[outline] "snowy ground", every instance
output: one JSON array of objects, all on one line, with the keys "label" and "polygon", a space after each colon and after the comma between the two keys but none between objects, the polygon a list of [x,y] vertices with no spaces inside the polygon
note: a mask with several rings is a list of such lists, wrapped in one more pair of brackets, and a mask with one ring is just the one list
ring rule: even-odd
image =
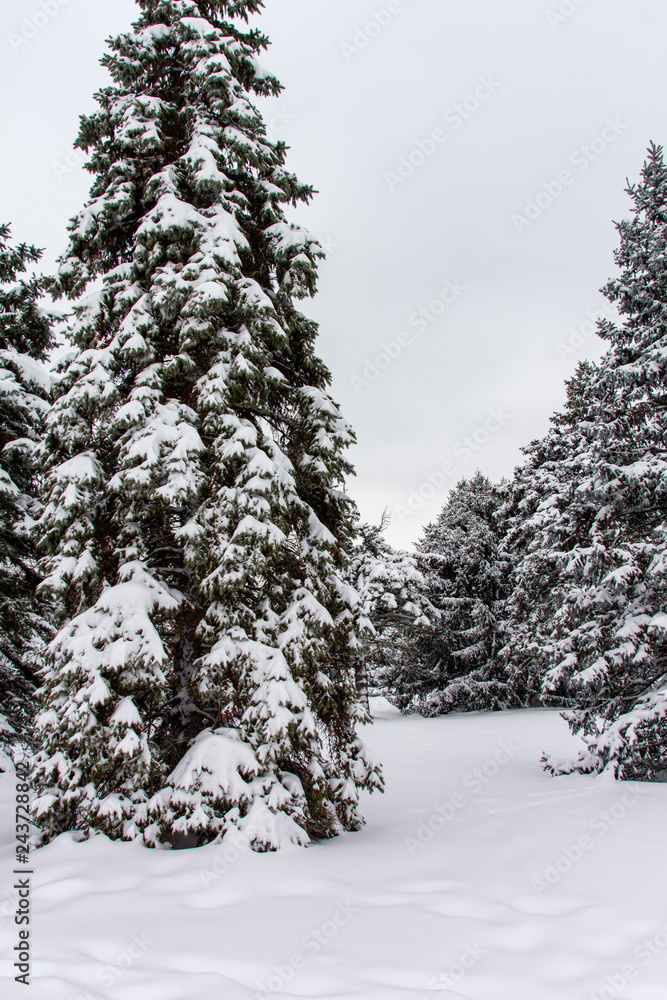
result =
[{"label": "snowy ground", "polygon": [[[79,845],[66,836],[34,854],[33,984],[30,991],[13,983],[10,953],[17,940],[13,919],[5,916],[0,927],[2,995],[67,1000],[262,1000],[273,996],[330,1000],[461,1000],[665,1000],[667,993],[667,876],[665,861],[667,787],[609,783],[585,777],[550,778],[539,769],[540,750],[568,751],[572,740],[557,713],[537,711],[424,719],[384,715],[365,731],[368,743],[384,762],[388,791],[365,802],[366,830],[309,848],[223,859],[221,847],[166,853],[97,838]],[[3,886],[11,887],[11,778],[0,774]]]}]

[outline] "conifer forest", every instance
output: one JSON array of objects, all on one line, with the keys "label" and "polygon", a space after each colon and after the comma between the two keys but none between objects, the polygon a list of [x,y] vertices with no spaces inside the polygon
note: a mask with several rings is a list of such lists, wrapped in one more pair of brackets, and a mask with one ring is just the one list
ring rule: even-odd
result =
[{"label": "conifer forest", "polygon": [[95,0],[20,0],[0,13],[3,146],[0,192],[0,971],[3,995],[60,1000],[661,1000],[667,998],[667,246],[666,12],[656,0],[472,0]]}]

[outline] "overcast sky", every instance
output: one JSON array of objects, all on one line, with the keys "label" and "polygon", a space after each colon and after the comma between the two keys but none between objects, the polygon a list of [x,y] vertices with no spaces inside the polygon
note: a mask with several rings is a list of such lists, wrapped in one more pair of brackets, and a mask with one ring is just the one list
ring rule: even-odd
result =
[{"label": "overcast sky", "polygon": [[[272,133],[290,146],[289,167],[320,192],[298,217],[328,248],[317,298],[305,308],[321,325],[319,352],[334,373],[333,393],[358,435],[352,491],[366,520],[377,522],[386,507],[393,513],[390,541],[409,546],[444,504],[449,487],[478,468],[495,479],[511,475],[523,444],[544,433],[579,358],[600,356],[600,342],[589,333],[588,316],[606,305],[598,290],[614,274],[615,221],[628,215],[626,179],[637,180],[649,141],[667,140],[667,5],[655,0],[287,0],[268,0],[261,24],[274,43],[262,60],[284,82],[285,93],[265,106]],[[0,9],[0,126],[4,149],[0,167],[0,221],[12,222],[14,237],[46,248],[44,269],[49,270],[65,246],[67,221],[83,203],[91,180],[71,153],[80,115],[94,109],[93,92],[106,81],[99,63],[106,37],[128,28],[137,9],[131,0],[7,0]]]}]

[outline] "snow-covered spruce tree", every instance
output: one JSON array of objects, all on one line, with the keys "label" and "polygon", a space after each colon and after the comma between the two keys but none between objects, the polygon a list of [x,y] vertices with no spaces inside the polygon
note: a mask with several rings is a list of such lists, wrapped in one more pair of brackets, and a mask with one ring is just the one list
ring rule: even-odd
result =
[{"label": "snow-covered spruce tree", "polygon": [[388,524],[386,515],[379,526],[360,524],[347,579],[360,596],[364,612],[373,627],[367,645],[367,653],[362,662],[362,673],[358,683],[360,690],[366,689],[369,682],[373,693],[395,698],[406,666],[412,663],[414,629],[430,628],[430,606],[425,594],[424,578],[417,566],[416,556],[406,551],[394,549],[382,535]]},{"label": "snow-covered spruce tree", "polygon": [[571,706],[576,703],[566,685],[556,684],[550,672],[553,666],[556,615],[564,601],[562,567],[575,545],[585,546],[589,529],[597,513],[594,500],[578,492],[581,479],[576,456],[586,453],[589,446],[587,408],[596,367],[586,360],[579,364],[576,374],[566,382],[567,401],[563,412],[554,414],[547,434],[523,449],[526,459],[504,491],[504,501],[498,513],[504,549],[513,568],[505,612],[505,645],[499,656],[506,668],[510,702],[522,708],[541,704]]},{"label": "snow-covered spruce tree", "polygon": [[100,111],[82,121],[78,145],[89,153],[94,180],[89,203],[72,223],[70,247],[60,266],[55,289],[75,300],[74,349],[61,374],[47,436],[47,503],[41,525],[48,591],[56,605],[60,630],[51,646],[40,725],[45,747],[35,770],[41,794],[35,811],[47,839],[67,829],[169,845],[181,834],[203,842],[239,830],[257,851],[359,828],[358,790],[381,788],[380,770],[356,735],[355,723],[366,718],[353,682],[364,638],[360,601],[344,579],[357,514],[342,485],[351,469],[343,453],[354,437],[328,393],[330,375],[313,350],[318,328],[294,304],[314,292],[320,248],[303,230],[286,222],[285,206],[308,200],[313,192],[285,170],[285,145],[271,142],[252,96],[278,94],[281,85],[256,62],[268,41],[244,23],[263,3],[222,0],[139,0],[141,15],[131,31],[113,40],[104,61],[113,83],[97,95]]},{"label": "snow-covered spruce tree", "polygon": [[601,321],[598,332],[610,347],[598,366],[587,372],[585,391],[577,394],[579,416],[560,478],[573,484],[552,506],[546,539],[558,569],[557,603],[547,655],[552,664],[543,681],[543,693],[564,692],[578,707],[568,715],[572,729],[583,736],[589,748],[576,763],[546,760],[551,771],[609,771],[621,778],[654,779],[667,776],[667,341],[667,173],[661,147],[651,146],[639,184],[627,188],[633,202],[633,218],[618,225],[620,247],[614,255],[621,273],[602,290],[619,311],[619,322]]},{"label": "snow-covered spruce tree", "polygon": [[502,549],[497,517],[503,491],[478,471],[470,480],[462,480],[451,493],[438,519],[427,527],[418,545],[418,560],[426,581],[426,594],[435,611],[432,628],[414,630],[412,662],[419,667],[402,680],[401,707],[427,715],[438,715],[453,711],[495,710],[507,706],[508,695],[505,672],[497,657],[503,642],[504,603],[507,596],[510,564]]},{"label": "snow-covered spruce tree", "polygon": [[36,555],[30,539],[30,527],[39,513],[37,497],[38,470],[35,455],[44,416],[48,408],[50,379],[42,363],[52,341],[49,319],[37,303],[44,289],[42,279],[19,277],[41,257],[41,251],[24,244],[13,247],[9,244],[10,231],[8,225],[0,225],[0,745],[13,742],[32,743],[38,666],[45,640],[52,635],[46,607],[35,593],[39,579],[36,569]]}]

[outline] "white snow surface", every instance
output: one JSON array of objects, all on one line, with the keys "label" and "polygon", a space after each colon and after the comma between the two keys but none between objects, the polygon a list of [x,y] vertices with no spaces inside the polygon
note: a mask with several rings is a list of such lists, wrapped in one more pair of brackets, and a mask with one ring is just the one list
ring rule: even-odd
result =
[{"label": "white snow surface", "polygon": [[[572,775],[553,779],[540,769],[541,750],[568,756],[578,747],[558,713],[547,710],[425,718],[399,716],[384,702],[375,702],[375,722],[364,730],[364,739],[385,764],[387,794],[364,799],[365,829],[331,841],[261,856],[231,845],[170,852],[151,850],[98,837],[81,844],[67,834],[33,854],[33,999],[68,1000],[264,1000],[270,997],[327,1000],[583,1000],[665,1000],[667,993],[667,872],[665,865],[667,787]],[[12,981],[11,952],[18,939],[11,894],[13,777],[2,773],[0,780],[2,838],[0,908],[0,991],[3,997],[28,996],[24,987]]]}]

